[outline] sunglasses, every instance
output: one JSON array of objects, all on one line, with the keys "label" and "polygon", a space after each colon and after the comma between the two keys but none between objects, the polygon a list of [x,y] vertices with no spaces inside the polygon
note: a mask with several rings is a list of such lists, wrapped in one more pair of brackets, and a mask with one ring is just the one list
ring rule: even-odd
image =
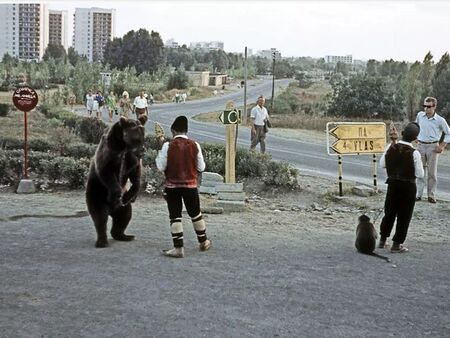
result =
[{"label": "sunglasses", "polygon": [[433,105],[423,105],[423,108],[432,108],[436,106]]}]

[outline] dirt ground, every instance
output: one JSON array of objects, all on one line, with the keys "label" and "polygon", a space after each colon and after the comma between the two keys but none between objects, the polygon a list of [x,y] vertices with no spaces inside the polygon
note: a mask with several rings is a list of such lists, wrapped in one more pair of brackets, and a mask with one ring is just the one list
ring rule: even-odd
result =
[{"label": "dirt ground", "polygon": [[[386,249],[377,249],[378,253],[391,257],[392,262],[357,253],[354,248],[354,233],[358,215],[365,213],[375,220],[383,203],[384,193],[368,197],[358,197],[345,190],[346,197],[338,199],[331,192],[335,183],[323,178],[300,176],[302,191],[295,193],[272,195],[260,192],[256,187],[247,186],[247,209],[242,213],[206,214],[207,230],[214,246],[207,252],[199,252],[191,222],[184,216],[185,259],[174,259],[161,256],[161,250],[171,247],[167,210],[163,199],[142,194],[134,205],[134,215],[127,232],[137,235],[136,241],[126,243],[110,240],[110,247],[103,249],[95,249],[95,232],[90,218],[82,215],[85,210],[84,191],[44,193],[21,195],[9,192],[0,193],[1,260],[0,319],[0,337],[434,337],[450,337],[449,234],[450,203],[443,202],[433,205],[423,201],[417,204],[406,243],[411,252],[404,254],[392,254]],[[213,205],[214,199],[202,196],[202,206]]]}]

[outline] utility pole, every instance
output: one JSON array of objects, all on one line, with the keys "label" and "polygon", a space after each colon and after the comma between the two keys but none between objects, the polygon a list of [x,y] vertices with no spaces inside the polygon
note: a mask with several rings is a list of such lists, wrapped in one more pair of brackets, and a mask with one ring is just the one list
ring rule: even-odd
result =
[{"label": "utility pole", "polygon": [[244,62],[244,121],[246,124],[248,120],[247,111],[247,47],[245,47]]},{"label": "utility pole", "polygon": [[271,114],[273,113],[273,109],[274,95],[274,91],[275,73],[275,65],[276,51],[277,50],[273,49],[272,54],[273,63],[272,68],[272,90],[271,107]]}]

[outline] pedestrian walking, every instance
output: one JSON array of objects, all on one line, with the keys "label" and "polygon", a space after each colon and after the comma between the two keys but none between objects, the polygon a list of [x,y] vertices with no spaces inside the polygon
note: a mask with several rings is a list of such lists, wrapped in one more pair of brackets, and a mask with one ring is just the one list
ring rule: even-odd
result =
[{"label": "pedestrian walking", "polygon": [[144,95],[144,91],[141,90],[139,93],[139,97],[138,95],[134,100],[133,105],[133,111],[136,115],[136,119],[137,118],[141,115],[144,114],[148,116],[148,107],[147,100]]},{"label": "pedestrian walking", "polygon": [[261,153],[265,153],[266,145],[265,140],[267,131],[265,128],[266,123],[268,123],[269,119],[269,115],[266,108],[264,107],[265,101],[264,96],[259,96],[257,100],[257,104],[251,111],[250,117],[251,119],[251,144],[250,149],[255,149],[257,144],[260,143],[260,149]]}]

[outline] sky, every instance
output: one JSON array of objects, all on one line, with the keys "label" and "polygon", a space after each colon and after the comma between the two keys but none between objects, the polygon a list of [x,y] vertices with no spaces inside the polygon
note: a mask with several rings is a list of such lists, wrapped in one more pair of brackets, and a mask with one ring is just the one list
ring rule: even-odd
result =
[{"label": "sky", "polygon": [[378,1],[350,0],[320,1],[293,0],[289,1],[255,0],[230,1],[216,0],[178,1],[174,0],[158,1],[123,1],[119,0],[101,1],[46,1],[50,9],[67,9],[71,18],[75,7],[116,8],[116,36],[121,37],[130,30],[137,30],[141,28],[157,31],[164,42],[172,38],[181,45],[196,41],[223,41],[225,52],[243,52],[246,45],[254,53],[259,50],[275,48],[281,52],[282,56],[300,56],[323,57],[327,55],[353,55],[353,59],[367,60],[372,59],[380,60],[391,59],[398,61],[422,61],[427,52],[431,51],[436,62],[450,47],[450,1],[408,1],[404,0]]}]

